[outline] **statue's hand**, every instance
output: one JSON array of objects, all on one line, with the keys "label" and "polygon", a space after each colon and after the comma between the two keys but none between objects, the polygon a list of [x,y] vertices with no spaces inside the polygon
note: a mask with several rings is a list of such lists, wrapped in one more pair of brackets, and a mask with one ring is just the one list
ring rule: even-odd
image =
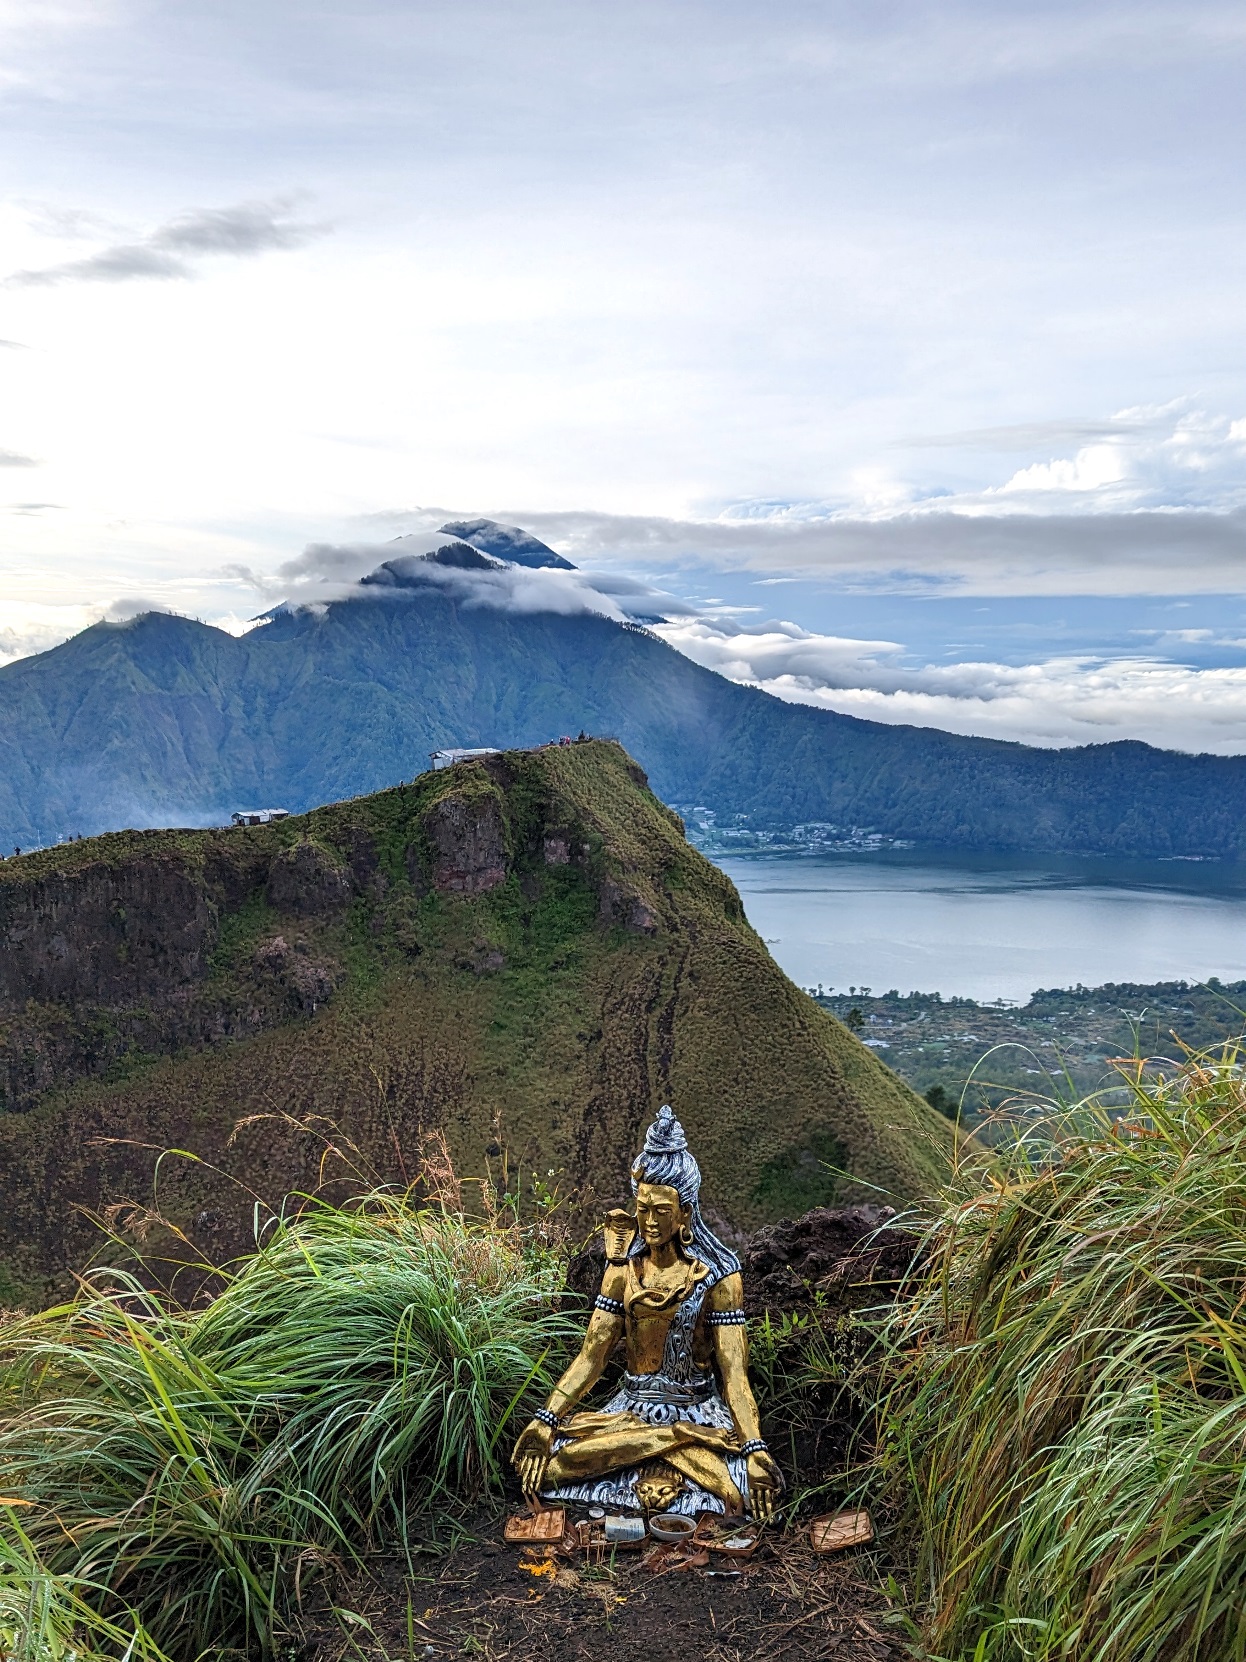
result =
[{"label": "statue's hand", "polygon": [[783,1477],[775,1461],[767,1451],[762,1450],[749,1455],[747,1465],[749,1485],[750,1507],[753,1516],[758,1522],[767,1523],[773,1516],[776,1497],[784,1486]]},{"label": "statue's hand", "polygon": [[518,1472],[523,1493],[531,1501],[539,1494],[551,1455],[554,1432],[552,1428],[536,1420],[531,1420],[520,1436],[512,1454],[512,1463]]}]

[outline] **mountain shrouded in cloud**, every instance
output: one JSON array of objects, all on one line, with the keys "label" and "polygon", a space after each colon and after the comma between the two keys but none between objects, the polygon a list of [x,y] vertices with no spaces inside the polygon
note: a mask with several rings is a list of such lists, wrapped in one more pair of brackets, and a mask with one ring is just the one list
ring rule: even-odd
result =
[{"label": "mountain shrouded in cloud", "polygon": [[[1145,630],[1119,605],[1110,640],[1102,617],[1090,624],[1085,599],[1073,607],[1088,620],[1086,631],[1065,645],[1040,640],[1032,619],[1040,602],[1013,602],[1023,656],[994,656],[1006,642],[973,636],[981,614],[961,619],[970,631],[957,633],[951,663],[943,641],[916,642],[802,627],[787,616],[756,622],[758,593],[776,599],[796,577],[755,580],[751,598],[737,583],[733,592],[743,605],[691,600],[606,567],[578,570],[560,555],[558,567],[517,567],[503,551],[518,545],[542,560],[550,545],[519,529],[479,520],[460,523],[473,531],[472,547],[494,551],[472,576],[422,564],[411,568],[411,580],[452,585],[464,603],[503,606],[515,611],[584,611],[654,626],[668,643],[707,668],[785,699],[881,721],[1044,745],[1091,743],[1133,737],[1166,748],[1236,755],[1246,749],[1246,606],[1238,623],[1222,605],[1215,608],[1221,628],[1183,627],[1180,607],[1161,613],[1162,628]],[[739,532],[746,533],[736,552],[764,572],[768,523],[775,560],[815,561],[836,524],[750,522],[720,526],[619,527],[635,545],[660,536],[669,550],[718,534],[720,553]],[[281,569],[298,599],[338,598],[377,561],[377,544],[353,546],[314,544]],[[1152,558],[1178,564],[1185,516],[1117,515],[1123,550],[1155,536]],[[994,543],[995,558],[1037,556],[1054,545],[1047,522],[1025,516],[1009,525],[1042,532],[1042,540]],[[1223,559],[1246,551],[1246,518],[1211,515],[1205,533],[1224,542]],[[992,524],[960,516],[966,543],[989,548]],[[410,533],[389,545],[416,553],[436,550],[442,536]],[[930,624],[919,593],[888,621]],[[808,581],[798,607],[809,605]],[[577,538],[591,540],[582,523]]]},{"label": "mountain shrouded in cloud", "polygon": [[472,546],[485,554],[523,566],[538,568],[574,569],[572,563],[520,527],[502,525],[487,518],[468,521],[450,522],[440,526],[440,531]]},{"label": "mountain shrouded in cloud", "polygon": [[[338,549],[320,563],[334,578],[316,583],[306,563],[304,592],[242,638],[159,611],[95,625],[61,646],[0,669],[0,847],[131,825],[221,822],[238,806],[277,805],[296,810],[388,786],[423,771],[432,749],[453,745],[527,747],[578,731],[616,736],[642,764],[665,801],[748,815],[755,826],[817,820],[864,826],[934,846],[1237,857],[1246,851],[1246,758],[1185,756],[1122,743],[1071,750],[1044,750],[868,721],[779,699],[703,668],[633,620],[662,596],[640,584],[612,597],[577,570],[515,566],[463,543],[442,543],[420,553],[401,553],[350,583]],[[1158,815],[1156,801],[1198,803],[1197,813]]]}]

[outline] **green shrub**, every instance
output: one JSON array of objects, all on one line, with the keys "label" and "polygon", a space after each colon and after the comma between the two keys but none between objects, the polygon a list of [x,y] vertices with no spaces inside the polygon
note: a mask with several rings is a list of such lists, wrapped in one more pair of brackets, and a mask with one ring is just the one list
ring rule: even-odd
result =
[{"label": "green shrub", "polygon": [[22,1523],[46,1571],[98,1587],[138,1610],[157,1642],[184,1656],[236,1640],[272,1647],[286,1605],[326,1554],[348,1555],[383,1536],[406,1544],[412,1512],[469,1499],[498,1484],[509,1424],[525,1399],[547,1390],[571,1324],[556,1308],[562,1265],[516,1228],[410,1206],[405,1197],[378,1191],[343,1209],[316,1201],[281,1222],[206,1308],[184,1313],[114,1270],[108,1288],[87,1280],[75,1301],[0,1329],[0,1491],[29,1502]]},{"label": "green shrub", "polygon": [[873,1417],[860,1389],[866,1374],[865,1360],[876,1341],[876,1311],[865,1315],[829,1304],[822,1293],[816,1293],[809,1310],[766,1313],[749,1323],[750,1374],[759,1402],[770,1450],[782,1467],[789,1487],[784,1501],[789,1518],[815,1502],[823,1501],[828,1488],[843,1494],[859,1464],[871,1456]]},{"label": "green shrub", "polygon": [[1114,1119],[1088,1105],[1053,1136],[1048,1127],[965,1176],[927,1236],[929,1277],[897,1307],[890,1334],[898,1370],[887,1405],[892,1468],[912,1485],[922,1587],[931,1601],[930,1647],[940,1657],[1080,1662],[1241,1662],[1246,1650],[1246,1081],[1234,1050],[1149,1080],[1124,1068],[1135,1098],[1129,1119]]}]

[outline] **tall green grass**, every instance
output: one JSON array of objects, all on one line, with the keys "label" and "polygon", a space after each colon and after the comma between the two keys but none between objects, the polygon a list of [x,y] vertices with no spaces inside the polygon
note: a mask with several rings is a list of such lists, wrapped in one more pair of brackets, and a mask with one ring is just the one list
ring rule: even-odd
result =
[{"label": "tall green grass", "polygon": [[166,1658],[131,1612],[116,1621],[102,1616],[90,1600],[105,1591],[69,1578],[53,1576],[43,1567],[11,1508],[4,1509],[0,1500],[0,1516],[6,1509],[8,1526],[0,1535],[0,1657],[17,1662],[94,1662],[121,1657],[128,1662],[166,1662]]},{"label": "tall green grass", "polygon": [[925,1240],[928,1274],[897,1308],[890,1335],[898,1371],[887,1402],[890,1455],[914,1496],[921,1584],[933,1610],[928,1636],[933,1655],[988,1662],[1241,1662],[1246,1656],[1246,1082],[1235,1050],[1150,1078],[1126,1068],[1133,1110],[1120,1120],[1087,1103],[1056,1132],[1039,1130],[963,1178]]},{"label": "tall green grass", "polygon": [[0,1328],[0,1492],[28,1503],[20,1513],[29,1548],[47,1573],[81,1585],[81,1596],[108,1616],[132,1606],[154,1642],[183,1657],[235,1643],[272,1649],[309,1576],[328,1558],[348,1558],[382,1538],[408,1544],[415,1514],[477,1496],[500,1482],[504,1440],[525,1400],[547,1390],[573,1324],[556,1307],[562,1264],[516,1227],[411,1206],[405,1197],[378,1191],[345,1208],[314,1202],[279,1223],[260,1249],[234,1270],[207,1308],[182,1312],[123,1273],[108,1271],[108,1284],[88,1278],[73,1302]]}]

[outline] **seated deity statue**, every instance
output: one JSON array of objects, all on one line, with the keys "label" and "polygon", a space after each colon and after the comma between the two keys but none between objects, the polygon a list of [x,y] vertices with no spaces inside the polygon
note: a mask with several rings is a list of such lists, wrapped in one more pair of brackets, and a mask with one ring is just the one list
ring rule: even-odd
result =
[{"label": "seated deity statue", "polygon": [[[636,1217],[620,1209],[609,1214],[605,1228],[607,1265],[581,1350],[518,1439],[512,1458],[527,1498],[663,1512],[748,1514],[762,1523],[770,1518],[784,1481],[760,1434],[758,1411],[748,1378],[748,1347],[739,1259],[709,1230],[699,1209],[700,1171],[671,1108],[663,1105],[630,1172]],[[619,1340],[625,1344],[625,1371],[620,1387],[603,1409],[572,1411],[598,1382]]]}]

